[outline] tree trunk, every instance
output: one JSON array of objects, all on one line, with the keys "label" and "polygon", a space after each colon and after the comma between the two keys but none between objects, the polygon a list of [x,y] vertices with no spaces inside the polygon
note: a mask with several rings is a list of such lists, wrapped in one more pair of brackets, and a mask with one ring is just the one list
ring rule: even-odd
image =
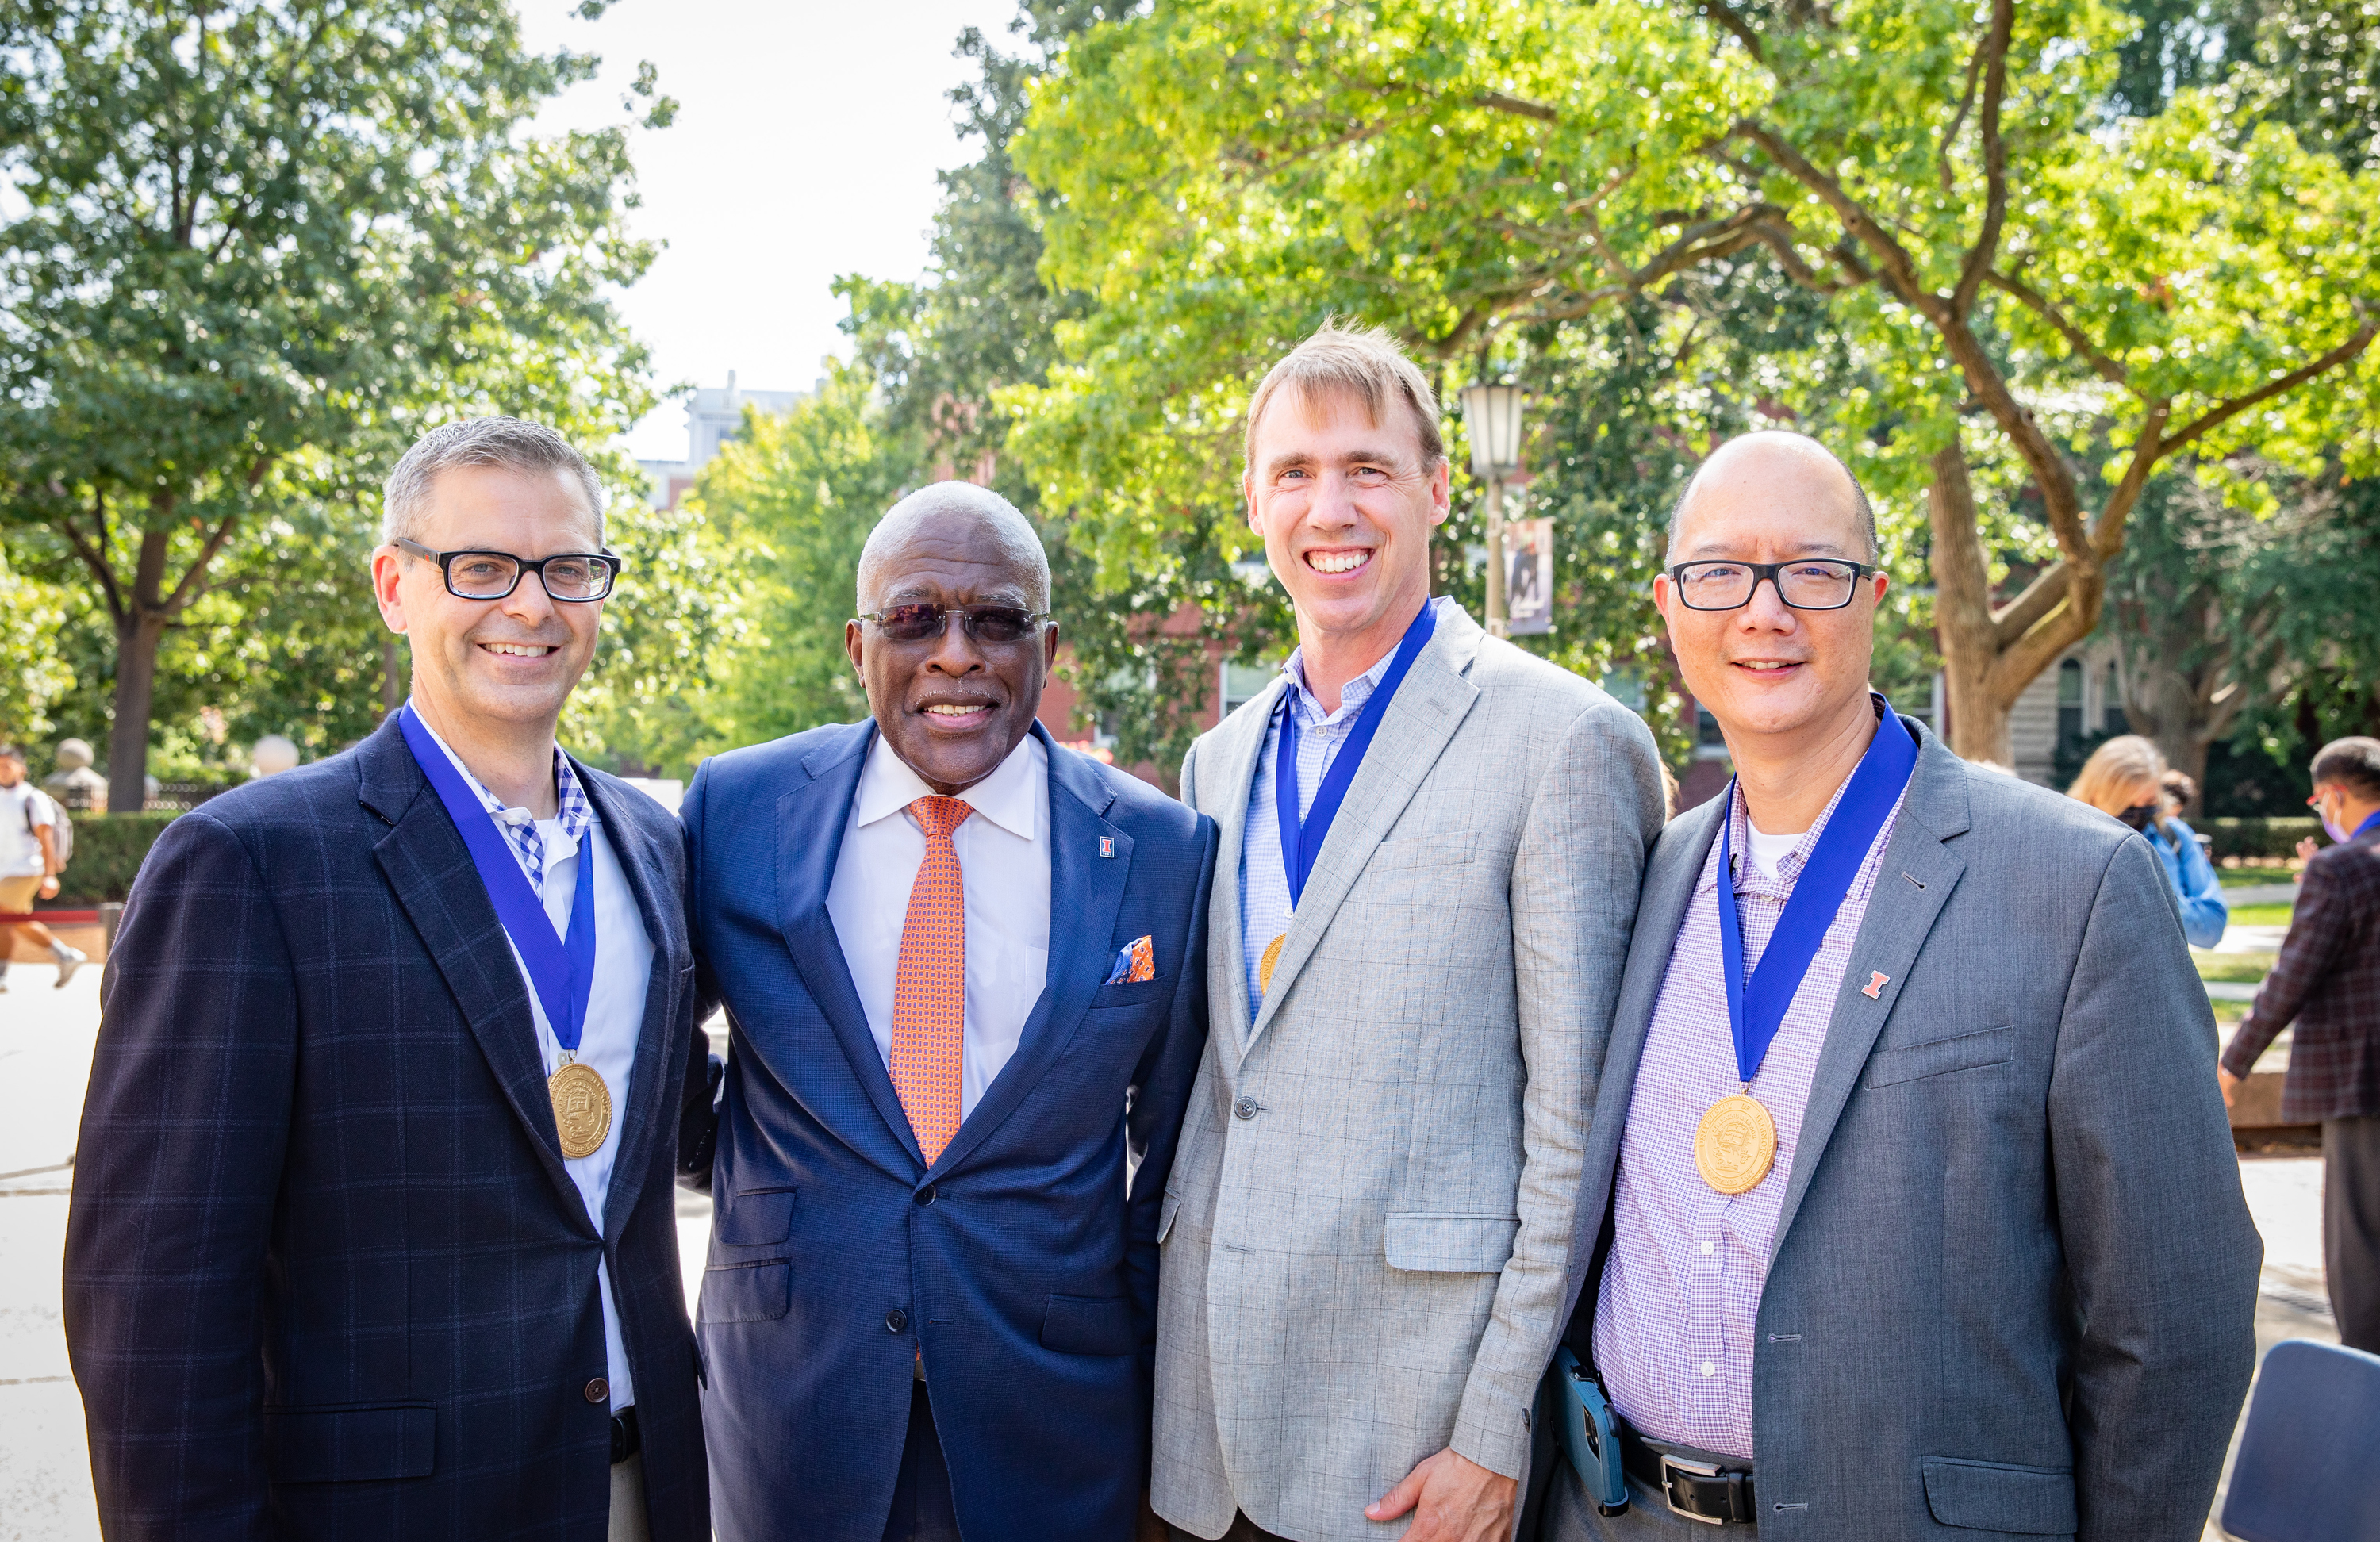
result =
[{"label": "tree trunk", "polygon": [[395,636],[384,636],[381,643],[382,678],[381,696],[384,714],[396,711],[406,700],[407,681],[401,669],[400,650]]},{"label": "tree trunk", "polygon": [[109,766],[109,812],[132,813],[144,809],[146,798],[146,761],[157,659],[167,620],[164,613],[141,606],[130,612],[116,628],[116,658]]},{"label": "tree trunk", "polygon": [[1963,449],[1954,441],[1934,455],[1926,505],[1933,537],[1931,566],[1936,584],[1936,629],[1944,658],[1950,748],[1963,758],[2014,768],[2010,717],[2013,705],[2032,680],[2095,626],[2104,581],[2098,571],[2085,573],[2062,561],[2006,606],[1995,608]]}]

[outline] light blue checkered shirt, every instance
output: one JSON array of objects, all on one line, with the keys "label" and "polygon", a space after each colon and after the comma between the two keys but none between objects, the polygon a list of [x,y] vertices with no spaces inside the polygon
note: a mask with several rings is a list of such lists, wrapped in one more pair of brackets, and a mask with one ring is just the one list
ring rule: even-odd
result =
[{"label": "light blue checkered shirt", "polygon": [[[1245,981],[1249,994],[1251,1032],[1262,1002],[1257,966],[1266,946],[1287,930],[1293,911],[1282,856],[1274,783],[1281,710],[1277,702],[1252,786],[1240,866]],[[1327,714],[1305,686],[1300,649],[1283,665],[1290,708],[1300,714],[1297,749],[1298,803],[1301,820],[1309,814],[1321,782],[1394,658],[1394,648],[1342,687],[1339,710]],[[1433,599],[1440,625],[1452,599],[1443,596]]]}]

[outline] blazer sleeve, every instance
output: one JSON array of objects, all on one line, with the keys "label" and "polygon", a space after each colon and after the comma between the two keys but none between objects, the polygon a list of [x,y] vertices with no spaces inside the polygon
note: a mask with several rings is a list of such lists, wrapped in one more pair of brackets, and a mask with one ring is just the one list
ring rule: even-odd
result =
[{"label": "blazer sleeve", "polygon": [[2289,925],[2274,965],[2223,1054],[2221,1063],[2234,1076],[2245,1078],[2279,1032],[2296,1020],[2313,989],[2333,972],[2338,955],[2352,932],[2353,920],[2336,865],[2316,859],[2306,868]]},{"label": "blazer sleeve", "polygon": [[1180,976],[1164,1029],[1152,1038],[1134,1074],[1126,1131],[1134,1173],[1128,1193],[1125,1272],[1143,1369],[1153,1378],[1159,1299],[1160,1231],[1165,1188],[1206,1044],[1208,910],[1219,836],[1215,821],[1203,815],[1196,817],[1197,856],[1196,888],[1181,952]]},{"label": "blazer sleeve", "polygon": [[93,1480],[102,1528],[109,1538],[264,1538],[267,1473],[261,1417],[264,1379],[257,1310],[293,1104],[298,1026],[294,965],[264,883],[236,832],[200,810],[173,820],[144,862],[107,967],[101,1025],[81,1121],[65,1253],[64,1320],[72,1367],[85,1403]]},{"label": "blazer sleeve", "polygon": [[680,808],[680,826],[686,849],[685,918],[696,965],[694,1023],[682,1091],[676,1173],[679,1186],[704,1193],[710,1189],[725,1061],[710,1051],[703,1026],[718,1009],[722,996],[706,951],[700,922],[701,910],[703,813],[707,804],[707,760],[697,771]]},{"label": "blazer sleeve", "polygon": [[2163,921],[2165,874],[2143,840],[2119,844],[2100,881],[2063,1008],[2047,1106],[2054,1201],[2081,1332],[2072,1353],[2070,1415],[2082,1540],[2128,1542],[2199,1535],[2254,1362],[2254,1307],[2263,1247],[2245,1205],[2225,1110],[2206,1061],[2189,1048],[2209,1037],[2211,1013],[2178,930]]},{"label": "blazer sleeve", "polygon": [[1519,1227],[1458,1411],[1451,1448],[1467,1459],[1509,1477],[1521,1476],[1531,1445],[1530,1415],[1540,1378],[1559,1336],[1589,1112],[1633,930],[1644,864],[1662,823],[1664,799],[1656,748],[1642,721],[1618,706],[1598,703],[1575,718],[1535,791],[1512,870],[1509,893],[1521,1051],[1527,1073],[1523,1112],[1523,1163],[1517,1191]]},{"label": "blazer sleeve", "polygon": [[2210,862],[2188,826],[2176,820],[2161,838],[2173,842],[2175,892],[2186,941],[2192,947],[2211,948],[2220,941],[2228,924],[2228,906]]}]

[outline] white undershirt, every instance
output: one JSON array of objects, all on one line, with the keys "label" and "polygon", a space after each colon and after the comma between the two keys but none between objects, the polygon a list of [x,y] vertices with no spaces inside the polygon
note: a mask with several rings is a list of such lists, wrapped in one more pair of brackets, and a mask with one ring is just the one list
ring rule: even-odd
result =
[{"label": "white undershirt", "polygon": [[[636,901],[591,805],[587,837],[596,857],[592,884],[597,945],[594,984],[580,1044],[573,1057],[601,1075],[612,1098],[613,1119],[602,1144],[587,1157],[564,1161],[599,1234],[603,1230],[606,1199],[627,1112],[631,1075],[642,1026],[653,950]],[[580,856],[578,845],[564,834],[560,819],[536,820],[546,863],[540,897],[558,936],[566,936]],[[635,1402],[635,1388],[607,1266],[599,1259],[598,1284],[604,1330],[611,1408],[615,1412]],[[548,1076],[560,1066],[561,1049],[525,964],[515,947],[511,949],[528,990],[541,1064]],[[476,794],[483,787],[442,737],[429,730]]]},{"label": "white undershirt", "polygon": [[[965,924],[965,987],[960,1113],[964,1121],[1018,1046],[1025,1025],[1047,984],[1051,894],[1048,756],[1038,738],[1028,735],[992,773],[959,795],[975,811],[953,832],[953,846],[961,866]],[[910,896],[925,856],[926,839],[907,805],[933,792],[879,732],[860,778],[827,898],[829,914],[878,1050],[889,1067],[899,956]]]},{"label": "white undershirt", "polygon": [[1780,834],[1765,833],[1746,820],[1748,856],[1757,871],[1771,878],[1777,877],[1782,861],[1805,837],[1807,831]]}]

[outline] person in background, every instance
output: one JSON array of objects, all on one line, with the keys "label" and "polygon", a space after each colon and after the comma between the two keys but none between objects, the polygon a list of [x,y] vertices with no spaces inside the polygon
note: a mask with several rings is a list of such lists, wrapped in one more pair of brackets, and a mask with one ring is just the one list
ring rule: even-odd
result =
[{"label": "person in background", "polygon": [[2283,1028],[2296,1025],[2279,1115],[2285,1123],[2323,1124],[2325,1258],[2327,1287],[2342,1344],[2380,1354],[2380,739],[2358,736],[2336,740],[2317,752],[2311,768],[2313,807],[2335,844],[2311,856],[2276,965],[2221,1057],[2219,1079],[2228,1103],[2264,1050]]},{"label": "person in background", "polygon": [[[2175,898],[2186,941],[2193,947],[2210,948],[2219,942],[2228,925],[2228,908],[2212,867],[2192,829],[2176,815],[2194,787],[2186,775],[2169,771],[2159,749],[2144,736],[2126,735],[2107,740],[2093,753],[2068,791],[2070,796],[2109,814],[2143,835],[2158,857]],[[2178,776],[2187,793],[2177,800],[2168,792],[2168,779]]]},{"label": "person in background", "polygon": [[[59,891],[60,861],[54,827],[65,818],[55,804],[28,779],[23,752],[14,745],[0,745],[0,915],[30,913],[36,898],[54,898]],[[6,971],[18,930],[49,950],[57,965],[56,987],[65,988],[87,955],[61,941],[38,921],[0,926],[0,991],[6,991]]]}]

